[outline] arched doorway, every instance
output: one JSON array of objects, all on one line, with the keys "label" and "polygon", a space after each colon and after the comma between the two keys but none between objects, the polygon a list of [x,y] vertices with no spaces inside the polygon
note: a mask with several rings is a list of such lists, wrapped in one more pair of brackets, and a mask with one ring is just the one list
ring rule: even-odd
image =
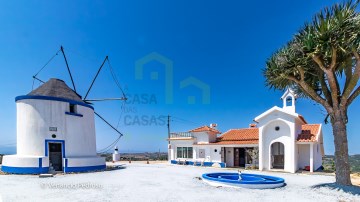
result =
[{"label": "arched doorway", "polygon": [[276,142],[271,145],[271,168],[278,169],[284,169],[284,144],[279,142]]}]

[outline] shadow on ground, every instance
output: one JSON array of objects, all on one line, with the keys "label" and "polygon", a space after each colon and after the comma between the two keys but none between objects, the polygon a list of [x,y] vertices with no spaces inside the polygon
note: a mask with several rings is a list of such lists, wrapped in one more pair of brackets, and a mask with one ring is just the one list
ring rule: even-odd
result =
[{"label": "shadow on ground", "polygon": [[312,188],[320,188],[324,187],[329,188],[335,190],[341,190],[347,193],[355,195],[360,195],[360,187],[358,186],[349,186],[341,185],[334,183],[322,183],[324,184],[320,184],[312,186]]},{"label": "shadow on ground", "polygon": [[120,165],[116,165],[110,166],[106,166],[106,170],[104,171],[110,171],[124,169],[126,168],[126,165],[124,164]]}]

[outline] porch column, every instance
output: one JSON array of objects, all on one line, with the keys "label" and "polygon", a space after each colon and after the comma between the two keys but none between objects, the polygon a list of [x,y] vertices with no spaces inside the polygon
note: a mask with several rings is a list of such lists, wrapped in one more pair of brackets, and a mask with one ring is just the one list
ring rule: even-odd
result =
[{"label": "porch column", "polygon": [[310,152],[310,172],[313,172],[314,168],[313,170],[314,164],[314,159],[313,148],[313,144],[311,143],[309,144]]},{"label": "porch column", "polygon": [[172,150],[171,144],[168,144],[168,160],[170,163],[172,159],[173,161],[172,154],[173,153]]}]

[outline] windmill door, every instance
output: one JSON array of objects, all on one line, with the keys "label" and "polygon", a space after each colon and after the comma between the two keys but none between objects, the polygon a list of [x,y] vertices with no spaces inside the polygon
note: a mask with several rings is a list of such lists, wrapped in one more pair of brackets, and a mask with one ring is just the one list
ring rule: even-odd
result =
[{"label": "windmill door", "polygon": [[62,143],[49,143],[49,158],[50,166],[52,166],[55,171],[63,171],[62,158]]}]

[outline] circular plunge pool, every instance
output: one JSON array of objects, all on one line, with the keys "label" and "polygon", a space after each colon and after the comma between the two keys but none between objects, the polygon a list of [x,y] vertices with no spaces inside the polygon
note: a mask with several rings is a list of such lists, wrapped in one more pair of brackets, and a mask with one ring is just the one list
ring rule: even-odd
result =
[{"label": "circular plunge pool", "polygon": [[209,184],[214,186],[235,187],[239,187],[255,189],[265,189],[276,188],[281,187],[285,185],[285,182],[283,178],[275,177],[274,176],[262,175],[246,173],[206,173],[202,175],[203,180]]}]

